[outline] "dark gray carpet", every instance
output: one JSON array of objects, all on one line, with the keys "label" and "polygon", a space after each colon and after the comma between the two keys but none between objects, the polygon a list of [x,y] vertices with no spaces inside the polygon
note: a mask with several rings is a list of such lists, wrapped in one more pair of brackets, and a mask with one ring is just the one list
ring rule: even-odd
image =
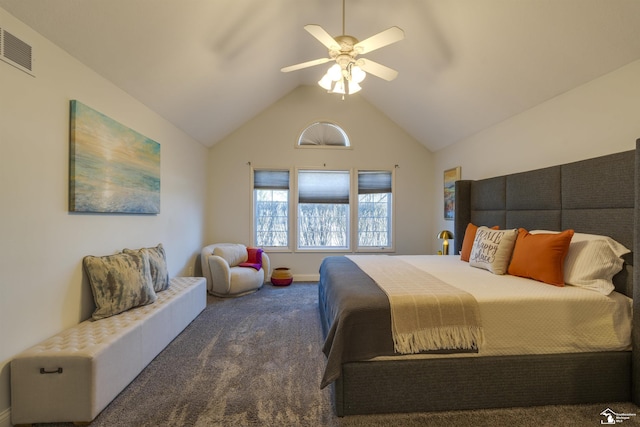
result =
[{"label": "dark gray carpet", "polygon": [[[259,292],[236,299],[210,298],[206,310],[178,337],[90,424],[94,427],[133,426],[425,426],[594,426],[607,421],[600,413],[608,407],[618,413],[640,413],[639,408],[631,403],[606,403],[602,404],[408,414],[336,417],[330,399],[329,389],[320,390],[319,385],[325,359],[320,350],[322,341],[317,299],[317,285],[307,283],[296,284],[286,287],[265,286]],[[636,425],[640,421],[633,417],[623,425]]]}]

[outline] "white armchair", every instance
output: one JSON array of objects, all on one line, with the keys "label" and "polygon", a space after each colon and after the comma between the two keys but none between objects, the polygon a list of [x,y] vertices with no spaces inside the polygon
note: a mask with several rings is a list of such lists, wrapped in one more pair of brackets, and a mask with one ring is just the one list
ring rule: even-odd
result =
[{"label": "white armchair", "polygon": [[207,245],[202,249],[201,256],[202,271],[207,281],[207,289],[210,294],[221,297],[232,297],[244,295],[258,290],[269,279],[270,271],[270,261],[268,255],[259,249],[249,248],[242,244],[226,243]]}]

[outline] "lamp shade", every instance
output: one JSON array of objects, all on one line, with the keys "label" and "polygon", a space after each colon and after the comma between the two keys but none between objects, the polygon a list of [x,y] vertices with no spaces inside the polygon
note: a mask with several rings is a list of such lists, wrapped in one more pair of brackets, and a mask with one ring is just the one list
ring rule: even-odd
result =
[{"label": "lamp shade", "polygon": [[444,239],[448,240],[449,239],[453,239],[454,237],[453,233],[447,230],[444,230],[440,232],[437,237],[439,239]]},{"label": "lamp shade", "polygon": [[332,93],[345,94],[345,84],[344,79],[342,79],[337,81],[330,92]]},{"label": "lamp shade", "polygon": [[348,81],[348,84],[349,94],[353,94],[358,92],[361,90],[361,86],[357,83],[353,81]]},{"label": "lamp shade", "polygon": [[321,87],[330,92],[333,81],[329,75],[327,72],[318,83]]},{"label": "lamp shade", "polygon": [[331,66],[327,72],[327,75],[332,79],[330,80],[336,81],[340,80],[343,76],[342,75],[342,70],[339,64],[335,64]]},{"label": "lamp shade", "polygon": [[366,75],[366,74],[361,68],[357,66],[353,66],[351,69],[351,80],[356,83],[360,83],[365,79]]},{"label": "lamp shade", "polygon": [[448,255],[449,253],[449,245],[448,241],[449,239],[453,239],[454,237],[453,233],[447,230],[442,230],[437,236],[438,239],[442,239],[443,241],[443,245],[442,250],[440,253],[443,255]]}]

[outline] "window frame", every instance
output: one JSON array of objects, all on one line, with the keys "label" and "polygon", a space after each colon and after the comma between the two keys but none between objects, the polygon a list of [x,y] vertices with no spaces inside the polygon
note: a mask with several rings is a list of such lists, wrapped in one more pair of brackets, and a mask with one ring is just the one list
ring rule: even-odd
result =
[{"label": "window frame", "polygon": [[[300,149],[314,149],[345,150],[353,150],[353,145],[351,139],[344,128],[336,122],[328,120],[315,120],[304,127],[299,133],[294,143],[294,147]],[[320,144],[316,145],[310,144],[300,144],[300,140],[303,134],[310,128],[316,125],[326,125],[335,127],[344,137],[348,145]]]},{"label": "window frame", "polygon": [[[333,169],[328,169],[324,167],[295,167],[295,184],[294,209],[295,217],[294,221],[295,227],[295,239],[293,246],[295,252],[304,253],[335,253],[352,252],[353,244],[352,232],[353,226],[353,172],[352,168],[344,169],[337,168]],[[347,204],[349,211],[347,215],[347,230],[346,237],[347,243],[346,247],[314,247],[304,248],[300,247],[299,189],[299,175],[300,171],[339,172],[345,172],[349,174],[349,201]]]},{"label": "window frame", "polygon": [[[395,238],[396,232],[396,182],[395,168],[336,168],[328,169],[324,166],[320,167],[295,167],[291,168],[277,167],[257,167],[251,166],[251,244],[256,246],[256,204],[254,182],[255,170],[289,171],[288,207],[287,211],[288,219],[288,226],[287,247],[260,246],[265,250],[271,252],[306,253],[388,253],[395,252],[396,248]],[[316,247],[312,248],[300,248],[299,243],[300,232],[299,221],[298,200],[299,196],[298,179],[299,172],[304,170],[319,171],[349,172],[350,182],[349,189],[347,247],[333,248]],[[389,172],[391,176],[391,193],[389,231],[390,245],[383,247],[359,246],[359,213],[358,178],[360,172],[370,172],[372,171]]]},{"label": "window frame", "polygon": [[[355,204],[353,224],[354,224],[353,239],[354,252],[367,253],[376,253],[395,252],[395,213],[396,209],[395,202],[395,168],[386,169],[384,168],[360,168],[355,170],[354,177],[354,187],[353,191],[355,195]],[[382,247],[370,246],[359,246],[359,219],[360,203],[358,190],[359,190],[358,176],[360,172],[388,172],[391,176],[391,192],[389,228],[388,233],[389,235],[390,245]]]},{"label": "window frame", "polygon": [[[291,197],[294,186],[294,180],[292,168],[266,167],[255,167],[251,166],[251,175],[250,179],[251,187],[251,228],[250,232],[251,234],[250,240],[252,246],[259,247],[268,252],[292,252],[292,197]],[[287,246],[261,246],[257,245],[256,237],[257,229],[256,205],[255,180],[255,171],[287,171],[289,175],[289,182],[287,208]]]}]

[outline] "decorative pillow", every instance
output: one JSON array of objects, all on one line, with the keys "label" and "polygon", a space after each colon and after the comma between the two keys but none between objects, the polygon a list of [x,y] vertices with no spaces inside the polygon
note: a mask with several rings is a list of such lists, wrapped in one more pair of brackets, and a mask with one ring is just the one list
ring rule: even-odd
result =
[{"label": "decorative pillow", "polygon": [[231,267],[236,266],[241,263],[247,261],[248,257],[246,246],[241,244],[226,243],[228,244],[220,244],[214,247],[213,254],[221,257],[226,260]]},{"label": "decorative pillow", "polygon": [[471,266],[485,269],[495,274],[501,275],[506,273],[509,263],[518,231],[517,229],[507,230],[495,230],[482,226],[477,229],[469,260]]},{"label": "decorative pillow", "polygon": [[96,320],[116,315],[134,307],[153,303],[157,297],[153,289],[150,272],[149,257],[145,251],[138,253],[124,253],[102,257],[86,256],[83,260],[83,265],[90,283],[96,307],[92,317]]},{"label": "decorative pillow", "polygon": [[512,259],[507,271],[511,275],[529,278],[559,287],[564,286],[564,273],[565,259],[575,230],[566,230],[560,233],[532,234],[520,227],[513,252]]},{"label": "decorative pillow", "polygon": [[[460,259],[463,261],[469,262],[471,252],[475,238],[478,227],[470,222],[466,229],[460,253]],[[490,229],[496,230],[500,227],[495,226]]]},{"label": "decorative pillow", "polygon": [[[579,233],[575,233],[570,244],[564,267],[564,283],[597,291],[608,296],[615,288],[612,279],[623,268],[624,260],[620,257],[632,251],[608,236]],[[546,233],[552,233],[551,231],[535,230],[531,234]]]},{"label": "decorative pillow", "polygon": [[165,251],[161,243],[156,247],[148,248],[144,248],[137,250],[124,249],[123,253],[130,253],[145,252],[149,255],[150,272],[154,290],[156,292],[160,292],[167,289],[170,284]]},{"label": "decorative pillow", "polygon": [[259,270],[262,268],[262,257],[263,249],[257,248],[247,248],[247,255],[248,257],[247,262],[240,263],[239,266],[244,267],[250,267]]}]

